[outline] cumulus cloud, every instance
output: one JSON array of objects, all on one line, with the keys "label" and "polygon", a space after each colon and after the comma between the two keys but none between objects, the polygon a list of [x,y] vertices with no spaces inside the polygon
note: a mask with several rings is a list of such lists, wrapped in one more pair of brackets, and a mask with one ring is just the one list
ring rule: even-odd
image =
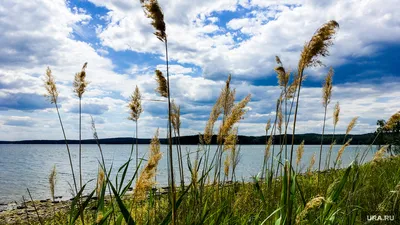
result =
[{"label": "cumulus cloud", "polygon": [[28,110],[28,111],[41,109],[45,109],[50,107],[49,103],[45,101],[44,97],[36,94],[16,93],[1,94],[1,91],[0,94],[0,110],[7,110],[11,109],[22,110]]},{"label": "cumulus cloud", "polygon": [[[350,57],[357,57],[375,54],[380,48],[383,43],[389,43],[398,42],[400,35],[399,16],[399,5],[393,0],[381,5],[381,1],[349,1],[343,0],[326,3],[308,0],[286,1],[217,1],[202,1],[194,4],[179,0],[169,1],[159,0],[164,11],[171,52],[170,58],[181,63],[191,63],[202,68],[204,76],[221,79],[221,75],[230,72],[240,75],[247,75],[243,79],[255,78],[273,74],[273,57],[278,54],[289,67],[295,68],[303,43],[308,40],[317,28],[324,23],[333,19],[338,21],[341,27],[332,50],[332,57],[323,61],[328,65],[335,66],[345,62]],[[156,53],[163,55],[163,46],[152,34],[152,29],[137,3],[132,4],[129,9],[118,7],[115,2],[104,3],[96,0],[92,0],[95,4],[107,7],[111,10],[108,16],[109,22],[99,34],[102,44],[117,50],[131,49],[138,52]],[[220,22],[220,26],[214,24],[212,15],[224,10],[236,11],[243,6],[248,12],[231,20]],[[321,72],[311,70],[310,75],[321,76]],[[238,42],[235,36],[242,40]]]},{"label": "cumulus cloud", "polygon": [[34,125],[36,123],[29,117],[23,117],[13,116],[4,122],[4,125],[12,126],[16,126],[29,127]]},{"label": "cumulus cloud", "polygon": [[[69,138],[77,138],[78,99],[72,91],[73,75],[80,70],[84,62],[88,62],[87,77],[90,83],[83,99],[83,138],[92,138],[89,114],[94,115],[100,137],[132,136],[134,129],[132,121],[127,120],[128,114],[127,102],[136,84],[142,93],[144,111],[139,122],[141,137],[151,137],[155,129],[160,128],[160,136],[166,136],[167,114],[167,105],[164,99],[155,93],[154,69],[159,69],[165,72],[163,43],[154,37],[149,19],[145,17],[139,1],[115,0],[109,1],[89,0],[106,11],[106,15],[73,6],[74,2],[34,0],[5,2],[0,4],[0,28],[4,32],[0,38],[0,96],[0,140],[30,139],[62,139],[56,113],[52,105],[45,101],[42,77],[47,66],[52,68],[60,94],[60,110]],[[183,0],[159,1],[165,13],[170,51],[171,97],[181,106],[182,122],[182,135],[193,135],[203,131],[211,109],[223,86],[228,73],[233,73],[232,87],[236,89],[237,102],[248,94],[252,95],[249,110],[240,124],[240,133],[246,135],[263,135],[266,121],[275,117],[275,106],[280,90],[274,78],[275,55],[279,55],[287,68],[294,70],[303,44],[321,24],[331,19],[337,20],[341,26],[330,57],[323,59],[325,64],[336,66],[343,65],[359,57],[373,57],[384,44],[398,43],[400,35],[399,4],[391,0],[383,4],[377,0],[365,1],[345,1],[287,0],[283,1],[243,0],[235,1],[227,0],[215,1],[207,0],[192,2]],[[399,77],[394,73],[378,82],[352,83],[335,83],[332,104],[328,109],[328,121],[326,131],[331,132],[332,109],[335,102],[340,101],[342,109],[337,132],[343,132],[353,116],[361,116],[353,133],[374,132],[376,119],[386,119],[400,108],[397,98],[400,94],[396,88],[400,83]],[[306,84],[302,89],[299,110],[298,133],[321,132],[323,116],[320,87],[310,86]],[[306,74],[318,83],[327,69],[309,69]],[[360,79],[380,76],[381,71],[372,69],[355,73]],[[23,133],[17,126],[24,126]],[[128,62],[122,65],[121,58]],[[268,78],[267,82],[257,82]]]}]

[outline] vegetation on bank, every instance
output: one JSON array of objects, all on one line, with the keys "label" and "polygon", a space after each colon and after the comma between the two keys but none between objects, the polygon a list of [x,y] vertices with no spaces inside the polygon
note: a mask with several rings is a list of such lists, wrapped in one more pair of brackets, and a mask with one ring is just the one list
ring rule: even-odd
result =
[{"label": "vegetation on bank", "polygon": [[[236,91],[231,86],[230,74],[211,112],[203,133],[199,137],[198,151],[194,160],[182,154],[180,132],[180,108],[172,99],[174,90],[170,90],[168,67],[168,47],[166,27],[162,10],[156,0],[140,0],[147,17],[151,19],[157,38],[164,44],[167,69],[166,78],[159,69],[155,71],[158,87],[155,91],[163,98],[159,104],[164,104],[168,115],[168,151],[167,155],[169,188],[166,195],[160,195],[155,191],[158,162],[162,156],[160,152],[160,142],[157,129],[151,143],[147,159],[140,159],[133,144],[126,163],[119,168],[106,167],[94,120],[92,121],[93,135],[101,155],[97,180],[97,187],[93,190],[86,190],[86,185],[82,183],[84,173],[81,169],[81,150],[79,156],[79,176],[75,176],[66,133],[58,106],[58,90],[50,67],[46,72],[45,85],[49,99],[55,106],[64,137],[72,174],[74,197],[67,210],[55,210],[51,217],[43,218],[36,206],[34,210],[39,224],[227,224],[361,224],[363,212],[373,211],[394,213],[399,211],[400,178],[399,157],[384,159],[388,146],[383,146],[375,155],[372,162],[364,165],[365,159],[383,130],[377,132],[370,144],[363,149],[352,164],[341,170],[337,170],[343,153],[352,141],[349,135],[357,122],[358,116],[350,122],[343,138],[335,134],[336,126],[340,118],[340,106],[338,102],[334,107],[333,121],[328,120],[326,114],[331,102],[334,71],[330,68],[323,85],[321,110],[325,114],[322,135],[320,140],[321,150],[312,157],[305,174],[298,173],[301,167],[299,163],[304,151],[304,141],[296,148],[295,134],[302,86],[307,68],[322,65],[322,58],[328,56],[330,47],[339,25],[336,21],[329,21],[318,29],[302,49],[296,73],[286,70],[280,58],[276,57],[276,72],[281,93],[276,102],[275,116],[269,120],[265,128],[265,150],[259,174],[254,177],[254,182],[244,183],[237,179],[235,171],[240,164],[240,147],[238,141],[238,123],[246,115],[246,107],[251,99],[250,95],[237,102]],[[130,115],[129,119],[135,122],[135,137],[140,131],[140,115],[142,111],[140,90],[136,88],[129,103]],[[84,101],[82,97],[88,83],[84,78],[86,62],[80,73],[76,74],[74,86],[79,98],[79,104]],[[321,158],[323,141],[327,139],[332,146],[338,143],[341,147],[337,154],[333,155],[331,147],[325,159]],[[393,115],[382,127],[389,130],[400,122],[400,112]],[[325,126],[334,126],[334,131],[331,136],[324,135]],[[131,178],[126,175],[130,165],[134,165],[135,171]],[[49,183],[56,185],[56,170],[49,178]],[[112,170],[118,170],[118,175],[115,180],[109,179]],[[214,142],[218,145],[215,151],[209,146]],[[185,183],[184,177],[191,177],[191,183]],[[184,166],[190,170],[189,174],[184,173]],[[133,193],[127,194],[130,187],[134,187]],[[174,165],[178,164],[179,174],[174,169]],[[318,170],[313,171],[313,164],[318,165]],[[273,145],[279,139],[279,145]]]},{"label": "vegetation on bank", "polygon": [[[350,169],[332,170],[321,172],[319,186],[317,186],[318,174],[314,172],[310,174],[299,174],[296,179],[299,186],[296,191],[295,203],[297,207],[297,214],[295,218],[297,224],[327,224],[321,222],[323,209],[331,201],[337,199],[332,206],[336,214],[337,220],[334,224],[363,224],[361,215],[366,213],[379,211],[386,212],[397,212],[396,217],[400,216],[400,168],[400,156],[385,158],[380,158],[363,165],[353,164]],[[269,184],[262,180],[247,183],[239,181],[234,183],[226,182],[218,202],[215,201],[215,186],[204,186],[192,185],[186,194],[177,210],[178,214],[177,224],[263,224],[273,224],[271,219],[264,221],[276,210],[280,203],[282,181],[278,179]],[[149,191],[149,198],[140,202],[132,215],[135,219],[136,224],[161,224],[170,211],[168,204],[168,195],[160,194],[160,190]],[[71,202],[67,201],[53,204],[49,201],[45,202],[34,201],[44,224],[63,224],[68,221]],[[40,224],[31,202],[27,202],[27,208],[0,213],[0,224]],[[97,210],[99,199],[93,198],[86,207],[85,214],[85,224],[94,224],[99,217]],[[134,201],[131,192],[123,196],[123,204],[130,205]],[[334,197],[335,187],[339,186],[343,179],[346,181],[338,197]],[[106,196],[105,203],[105,208],[111,208],[110,198]],[[108,224],[119,224],[111,219]],[[82,224],[80,220],[75,224]]]},{"label": "vegetation on bank", "polygon": [[[307,134],[295,134],[294,141],[295,145],[299,145],[303,140],[308,145],[321,145],[322,134],[317,134],[309,133]],[[253,136],[238,135],[238,143],[241,145],[265,145],[265,141],[271,135]],[[348,138],[352,138],[352,145],[368,145],[376,138],[376,133],[367,133],[365,134],[351,134],[347,135]],[[65,144],[65,140],[25,140],[23,141],[0,141],[0,144]],[[121,137],[119,138],[102,138],[98,140],[99,144],[130,144],[135,143],[136,145],[136,138]],[[199,145],[199,135],[188,135],[179,137],[179,142],[182,145]],[[391,139],[398,140],[400,135],[400,132],[390,134],[383,133],[386,138],[379,138],[373,143],[376,145],[383,145],[388,144]],[[332,137],[336,139],[338,143],[342,143],[345,137],[345,134],[324,134],[323,145],[330,145]],[[271,144],[280,145],[284,135],[274,135],[273,143]],[[138,144],[150,144],[151,140],[150,138],[139,138],[137,141]],[[96,139],[86,139],[81,141],[82,144],[98,144]],[[217,145],[217,135],[213,135],[211,142],[212,145]],[[168,139],[160,137],[160,144],[168,144]],[[79,140],[68,140],[68,144],[79,144]],[[173,143],[178,143],[178,140],[174,136]],[[291,139],[291,134],[288,134],[286,138]],[[400,145],[400,142],[394,145]]]}]

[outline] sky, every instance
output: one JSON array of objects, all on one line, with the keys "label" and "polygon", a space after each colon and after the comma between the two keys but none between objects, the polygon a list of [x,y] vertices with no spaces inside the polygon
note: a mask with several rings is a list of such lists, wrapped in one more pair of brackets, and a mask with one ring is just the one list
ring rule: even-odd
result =
[{"label": "sky", "polygon": [[[164,12],[169,45],[171,97],[181,106],[182,135],[193,135],[202,133],[211,110],[228,75],[232,74],[232,87],[236,89],[236,99],[240,100],[249,94],[253,96],[247,108],[247,113],[238,125],[240,135],[264,135],[266,121],[275,118],[275,105],[280,93],[274,69],[276,65],[275,56],[279,56],[287,69],[296,71],[300,53],[304,45],[321,25],[330,20],[336,20],[340,26],[329,55],[321,60],[325,66],[309,68],[305,71],[307,78],[302,86],[296,133],[322,133],[324,110],[322,103],[322,84],[330,66],[334,69],[332,100],[327,112],[326,133],[333,133],[332,114],[335,103],[340,102],[341,111],[336,133],[343,133],[352,118],[360,116],[352,134],[374,132],[377,119],[387,119],[400,109],[400,75],[397,68],[400,62],[400,4],[395,0],[355,0],[322,1],[312,0],[158,0]],[[92,138],[90,115],[94,118],[100,138],[134,136],[135,123],[128,120],[129,112],[127,105],[136,85],[142,93],[144,111],[139,120],[139,138],[150,138],[159,127],[161,137],[166,136],[167,114],[167,103],[156,93],[155,68],[166,72],[164,44],[153,35],[154,30],[145,16],[139,0],[30,0],[0,0],[0,108],[0,140],[63,139],[62,133],[54,106],[44,98],[43,80],[47,66],[53,71],[59,91],[60,112],[65,126],[67,138],[78,139],[78,98],[73,92],[72,83],[75,73],[80,71],[84,63],[88,61],[87,78],[90,82],[82,100],[82,139]]]}]

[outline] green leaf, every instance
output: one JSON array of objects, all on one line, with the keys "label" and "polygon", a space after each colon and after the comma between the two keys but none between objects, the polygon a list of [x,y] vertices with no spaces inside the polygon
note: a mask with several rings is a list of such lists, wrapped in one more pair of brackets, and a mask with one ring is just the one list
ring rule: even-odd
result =
[{"label": "green leaf", "polygon": [[118,205],[126,223],[129,225],[135,225],[135,223],[128,210],[121,199],[121,198],[118,194],[118,193],[114,186],[113,186],[111,182],[109,182],[111,188],[113,192]]}]

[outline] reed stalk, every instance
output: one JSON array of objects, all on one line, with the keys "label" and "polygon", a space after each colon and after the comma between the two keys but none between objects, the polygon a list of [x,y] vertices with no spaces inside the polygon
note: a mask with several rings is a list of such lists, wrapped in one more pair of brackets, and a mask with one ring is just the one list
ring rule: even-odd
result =
[{"label": "reed stalk", "polygon": [[317,186],[319,187],[319,180],[321,170],[322,152],[323,144],[325,129],[326,120],[327,108],[330,102],[331,97],[332,93],[332,83],[333,71],[332,67],[331,67],[325,79],[325,82],[322,89],[323,95],[322,100],[323,98],[322,104],[323,102],[324,112],[323,127],[322,132],[320,149],[319,154],[318,174],[318,182]]},{"label": "reed stalk", "polygon": [[70,151],[64,128],[60,114],[57,102],[58,100],[58,92],[54,77],[52,74],[52,72],[48,66],[46,72],[44,81],[44,85],[47,92],[45,95],[50,101],[50,103],[54,103],[58,117],[62,131],[65,143],[67,150],[69,161],[70,166],[75,190],[75,194],[79,193],[78,192],[75,176],[75,172],[74,172],[72,160]]},{"label": "reed stalk", "polygon": [[[130,110],[130,116],[127,118],[135,122],[135,132],[136,150],[135,166],[137,167],[139,163],[138,144],[138,121],[143,110],[141,101],[142,99],[140,91],[138,87],[136,86],[133,94],[131,95],[129,105],[128,103],[128,107]],[[131,159],[133,152],[134,146],[133,142],[132,144],[131,151],[129,159]]]},{"label": "reed stalk", "polygon": [[[293,124],[292,141],[290,155],[290,167],[292,167],[293,158],[294,142],[294,138],[295,134],[298,111],[300,92],[303,78],[304,70],[308,67],[317,65],[321,65],[323,63],[318,59],[318,55],[324,57],[329,55],[328,47],[333,45],[332,39],[339,25],[337,22],[332,20],[325,24],[320,28],[316,32],[308,43],[306,43],[302,51],[301,56],[298,67],[298,74],[300,82],[299,82],[297,91],[296,104],[294,115]],[[290,192],[289,188],[291,187],[290,183],[291,179],[291,175],[292,169],[289,169],[288,177],[287,194],[287,202],[289,205],[289,209],[287,215],[287,224],[291,224],[292,216],[292,208],[289,201],[290,199]]]},{"label": "reed stalk", "polygon": [[76,73],[74,79],[73,85],[74,89],[74,91],[79,99],[79,182],[80,189],[82,189],[82,183],[83,185],[82,178],[82,140],[81,123],[82,115],[81,117],[82,111],[82,97],[86,89],[88,83],[86,80],[86,73],[87,61],[83,66],[80,72]]},{"label": "reed stalk", "polygon": [[334,109],[333,114],[333,123],[334,127],[333,134],[331,142],[331,146],[328,155],[328,157],[326,157],[326,169],[329,169],[331,160],[331,156],[333,145],[337,144],[336,143],[336,140],[334,139],[335,135],[335,132],[337,124],[339,120],[340,108],[339,102],[337,102]]}]

